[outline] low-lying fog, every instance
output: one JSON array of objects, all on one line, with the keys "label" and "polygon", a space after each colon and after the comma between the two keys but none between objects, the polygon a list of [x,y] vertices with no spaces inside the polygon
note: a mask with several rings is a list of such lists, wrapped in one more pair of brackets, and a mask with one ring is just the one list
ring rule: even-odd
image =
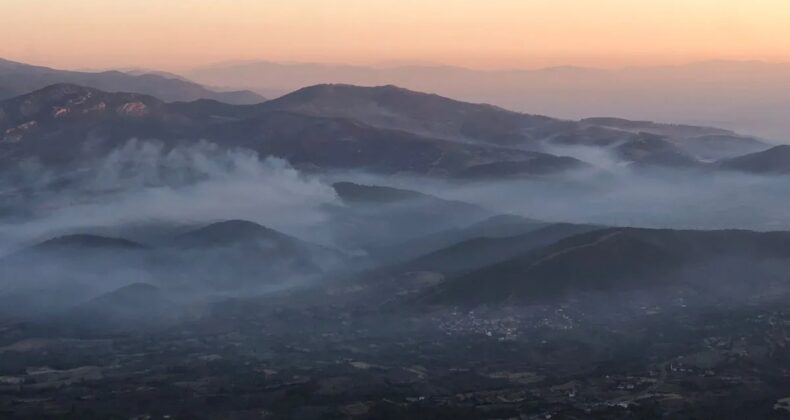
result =
[{"label": "low-lying fog", "polygon": [[[205,142],[168,149],[153,141],[131,141],[99,162],[85,162],[85,167],[52,169],[28,161],[7,169],[0,179],[0,302],[13,302],[34,314],[61,310],[132,284],[156,285],[168,294],[167,299],[255,295],[318,283],[419,257],[474,237],[429,235],[469,227],[492,216],[508,214],[546,222],[569,222],[587,225],[711,229],[781,230],[790,228],[790,216],[784,211],[790,203],[790,185],[784,177],[761,177],[718,172],[687,172],[625,167],[599,151],[584,149],[561,150],[595,164],[597,169],[559,177],[473,182],[403,175],[385,176],[368,173],[323,173],[296,169],[280,158],[262,158],[247,150],[225,150]],[[414,190],[453,202],[430,199],[408,204],[357,204],[343,200],[333,185],[341,181]],[[480,261],[469,265],[491,264],[525,251],[517,240],[510,245],[452,254],[448,258]],[[550,245],[564,236],[552,233],[532,244]],[[436,284],[430,275],[428,284],[415,279],[416,291]],[[67,237],[74,234],[92,234],[96,237]],[[447,267],[464,265],[453,259]],[[439,273],[437,279],[458,273]],[[144,296],[144,302],[159,300]],[[399,284],[408,289],[409,280]]]},{"label": "low-lying fog", "polygon": [[600,224],[604,225],[698,229],[739,228],[761,230],[782,230],[790,228],[790,215],[785,210],[790,202],[790,184],[784,176],[769,177],[717,172],[689,172],[653,169],[641,171],[618,165],[604,154],[593,155],[583,150],[567,150],[563,152],[592,161],[600,170],[561,177],[466,183],[448,180],[355,173],[314,174],[301,172],[278,158],[258,158],[254,153],[242,150],[227,151],[203,142],[166,151],[156,142],[132,141],[91,167],[62,170],[43,169],[34,162],[23,162],[16,168],[6,169],[0,188],[0,256],[25,246],[63,234],[92,232],[125,237],[145,242],[162,234],[162,228],[193,227],[230,219],[248,220],[303,239],[342,249],[349,248],[327,233],[326,224],[332,221],[326,206],[342,206],[331,184],[337,181],[350,181],[371,185],[384,185],[419,191],[443,198],[476,204],[496,214],[516,214],[539,220]]}]

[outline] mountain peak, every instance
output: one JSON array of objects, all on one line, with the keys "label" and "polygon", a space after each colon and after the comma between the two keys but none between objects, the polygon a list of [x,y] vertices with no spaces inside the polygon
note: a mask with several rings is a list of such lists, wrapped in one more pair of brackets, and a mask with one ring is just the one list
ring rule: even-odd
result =
[{"label": "mountain peak", "polygon": [[99,90],[73,83],[63,83],[55,83],[34,91],[24,96],[38,96],[61,97],[66,95],[81,94],[99,92]]},{"label": "mountain peak", "polygon": [[395,85],[365,86],[337,83],[330,83],[326,84],[319,84],[305,87],[285,95],[278,99],[313,99],[325,96],[329,96],[338,97],[354,95],[370,95],[393,94],[408,94],[422,96],[437,96],[425,93],[413,91]]},{"label": "mountain peak", "polygon": [[222,245],[241,242],[264,240],[296,240],[296,239],[272,229],[250,221],[242,220],[228,220],[210,224],[201,228],[196,229],[183,234],[177,238],[177,243],[185,245]]},{"label": "mountain peak", "polygon": [[124,92],[109,92],[94,88],[74,83],[68,83],[64,82],[49,85],[13,99],[11,100],[31,100],[35,98],[39,98],[51,101],[67,100],[82,97],[88,98],[93,96],[126,98],[130,99],[133,98],[147,102],[156,103],[163,103],[160,100],[152,96],[134,93]]},{"label": "mountain peak", "polygon": [[35,128],[49,125],[60,126],[71,120],[111,115],[127,118],[146,117],[164,110],[164,103],[155,97],[133,93],[112,93],[72,83],[56,83],[21,96],[0,102],[0,128],[5,130],[5,138],[16,141],[23,139]]},{"label": "mountain peak", "polygon": [[261,105],[263,110],[281,110],[326,117],[353,119],[375,127],[408,131],[440,139],[503,145],[530,141],[525,127],[559,123],[564,124],[558,120],[513,112],[490,105],[463,102],[431,93],[416,92],[393,85],[385,85],[372,87],[338,84],[322,84],[301,89]]}]

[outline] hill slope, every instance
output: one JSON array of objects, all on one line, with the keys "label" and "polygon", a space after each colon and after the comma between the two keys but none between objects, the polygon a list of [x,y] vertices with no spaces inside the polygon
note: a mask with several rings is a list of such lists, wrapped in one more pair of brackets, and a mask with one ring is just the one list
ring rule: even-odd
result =
[{"label": "hill slope", "polygon": [[758,174],[778,174],[782,175],[790,173],[790,145],[780,145],[767,150],[725,160],[719,162],[718,166],[723,169]]},{"label": "hill slope", "polygon": [[[683,125],[660,124],[643,121],[631,121],[614,118],[590,118],[578,122],[515,112],[491,105],[467,103],[432,94],[417,92],[393,86],[364,87],[339,84],[309,86],[259,106],[264,109],[286,110],[313,115],[348,118],[360,121],[372,126],[402,130],[444,139],[551,152],[550,146],[588,146],[613,148],[623,144],[643,144],[646,138],[655,138],[650,142],[666,141],[660,150],[639,146],[643,156],[639,161],[672,166],[688,165],[697,159],[712,160],[735,156],[764,149],[766,144],[757,139],[721,129]],[[499,168],[498,172],[515,171],[512,167]]]},{"label": "hill slope", "polygon": [[[747,264],[763,261],[779,261],[790,262],[790,233],[784,232],[763,233],[746,231],[682,231],[622,228],[611,228],[573,236],[541,249],[536,250],[449,280],[432,292],[427,299],[437,303],[468,303],[475,304],[508,301],[537,302],[561,297],[572,293],[590,291],[613,291],[657,287],[671,283],[676,274],[687,268],[719,263],[741,258]],[[727,281],[725,270],[721,279],[721,286]]]}]

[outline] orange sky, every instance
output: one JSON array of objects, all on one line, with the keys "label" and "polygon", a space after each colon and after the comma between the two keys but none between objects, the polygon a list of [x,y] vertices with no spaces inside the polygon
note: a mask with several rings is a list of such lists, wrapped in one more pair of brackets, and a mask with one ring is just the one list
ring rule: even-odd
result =
[{"label": "orange sky", "polygon": [[0,57],[65,68],[144,67],[177,70],[225,60],[267,59],[274,60],[362,63],[403,62],[434,62],[482,68],[531,67],[568,64],[613,67],[627,65],[668,64],[711,59],[756,59],[770,61],[790,61],[790,0],[0,0]]}]

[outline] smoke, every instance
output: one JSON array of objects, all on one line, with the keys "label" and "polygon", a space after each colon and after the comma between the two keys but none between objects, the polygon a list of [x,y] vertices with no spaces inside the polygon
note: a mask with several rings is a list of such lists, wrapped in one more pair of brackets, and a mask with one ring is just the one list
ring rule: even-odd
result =
[{"label": "smoke", "polygon": [[611,172],[623,172],[626,168],[627,164],[622,161],[622,159],[618,159],[611,150],[602,147],[598,147],[581,145],[558,145],[545,143],[540,147],[543,152],[559,156],[563,156],[572,157],[601,169]]},{"label": "smoke", "polygon": [[[467,182],[408,176],[380,176],[360,171],[307,176],[276,157],[261,159],[253,151],[221,148],[205,141],[170,148],[156,142],[133,140],[101,159],[55,170],[30,161],[5,172],[1,192],[4,198],[0,224],[0,255],[8,254],[47,239],[71,233],[91,233],[132,239],[158,248],[180,233],[215,222],[236,219],[251,221],[310,242],[330,245],[337,249],[384,248],[443,230],[464,227],[481,214],[513,214],[550,222],[568,222],[605,225],[694,229],[738,228],[769,230],[790,229],[790,216],[783,211],[790,203],[790,186],[784,177],[767,177],[709,171],[647,170],[617,164],[606,152],[581,147],[563,148],[562,154],[576,156],[595,163],[599,170],[556,176],[476,182]],[[315,249],[304,249],[305,259],[291,259],[279,268],[273,258],[262,268],[258,247],[250,255],[230,249],[225,254],[213,251],[165,255],[167,262],[131,259],[136,264],[116,264],[119,268],[88,271],[81,266],[74,268],[74,282],[119,286],[137,281],[154,282],[161,276],[187,286],[200,279],[218,289],[237,283],[242,290],[260,285],[277,287],[322,275],[326,271],[305,272],[301,270],[326,252]],[[484,210],[429,200],[415,204],[416,208],[378,205],[367,209],[343,205],[330,183],[340,180],[372,185],[386,185],[424,192],[441,198],[475,204]],[[50,271],[40,276],[61,283],[60,262]],[[347,265],[346,256],[330,254],[328,259]],[[146,277],[146,269],[167,275]],[[195,260],[204,263],[185,271]]]},{"label": "smoke", "polygon": [[648,175],[630,172],[586,179],[568,179],[564,182],[536,180],[489,183],[454,190],[452,196],[457,199],[483,203],[499,212],[520,214],[543,220],[591,223],[608,225],[695,229],[711,229],[734,228],[762,230],[790,229],[790,217],[782,210],[790,204],[790,186],[784,177],[772,178],[733,174],[655,172]]},{"label": "smoke", "polygon": [[6,203],[4,222],[0,221],[0,253],[28,243],[65,233],[106,230],[126,226],[173,226],[196,225],[231,219],[250,220],[284,232],[308,234],[311,226],[322,223],[326,217],[321,207],[338,201],[333,189],[316,178],[303,175],[283,160],[275,158],[260,159],[254,152],[238,149],[226,150],[205,142],[168,149],[160,143],[133,140],[97,162],[87,162],[84,166],[52,171],[45,170],[34,162],[24,162],[8,178],[13,186],[4,187],[5,194],[15,199]]},{"label": "smoke", "polygon": [[[333,187],[318,178],[301,173],[277,157],[261,159],[253,151],[221,148],[205,141],[171,148],[157,142],[132,140],[101,159],[66,168],[46,168],[32,160],[4,170],[0,194],[4,197],[0,219],[0,306],[7,306],[1,313],[41,316],[93,304],[91,300],[125,286],[145,284],[108,299],[138,299],[135,294],[151,286],[170,302],[192,304],[206,296],[255,295],[302,286],[343,262],[346,257],[341,253],[265,229],[271,229],[309,241],[322,241],[315,228],[328,222],[327,206],[340,204]],[[238,218],[265,226],[236,223],[219,243],[212,243],[214,233],[206,233],[193,244],[181,235],[210,224]],[[120,240],[66,235],[89,233],[139,242],[142,246]]]},{"label": "smoke", "polygon": [[723,229],[790,230],[790,215],[785,210],[790,204],[790,184],[787,176],[766,176],[706,169],[695,170],[640,167],[618,163],[608,152],[582,147],[562,148],[563,154],[575,156],[596,163],[598,169],[581,171],[559,176],[496,180],[467,183],[405,176],[384,178],[369,174],[341,174],[344,179],[352,178],[360,182],[416,190],[448,199],[463,201],[481,206],[496,214],[513,214],[551,222],[566,222],[621,226],[686,229]]}]

